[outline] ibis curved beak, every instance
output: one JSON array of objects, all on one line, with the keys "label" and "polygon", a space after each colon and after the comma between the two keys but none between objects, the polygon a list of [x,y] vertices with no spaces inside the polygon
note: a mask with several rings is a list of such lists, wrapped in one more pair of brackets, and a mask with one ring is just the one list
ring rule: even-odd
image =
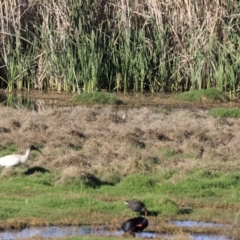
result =
[{"label": "ibis curved beak", "polygon": [[40,152],[41,155],[43,155],[42,151],[40,149],[36,149],[36,151]]},{"label": "ibis curved beak", "polygon": [[36,147],[32,145],[33,146],[30,146],[31,151],[32,150],[35,150],[39,152],[43,155],[42,151]]}]

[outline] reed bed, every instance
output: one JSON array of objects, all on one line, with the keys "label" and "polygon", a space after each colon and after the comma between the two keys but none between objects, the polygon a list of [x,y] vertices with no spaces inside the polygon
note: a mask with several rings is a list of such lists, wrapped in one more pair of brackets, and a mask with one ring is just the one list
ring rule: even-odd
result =
[{"label": "reed bed", "polygon": [[239,90],[239,38],[240,2],[232,0],[180,0],[159,1],[155,0],[101,0],[97,1],[89,0],[45,0],[1,0],[0,5],[0,87],[8,88],[9,92],[15,89],[52,89],[57,91],[88,92],[95,92],[100,90],[122,92],[142,92],[146,91],[159,92],[185,91],[192,89],[205,89],[211,87],[227,92],[232,96],[236,96]]}]

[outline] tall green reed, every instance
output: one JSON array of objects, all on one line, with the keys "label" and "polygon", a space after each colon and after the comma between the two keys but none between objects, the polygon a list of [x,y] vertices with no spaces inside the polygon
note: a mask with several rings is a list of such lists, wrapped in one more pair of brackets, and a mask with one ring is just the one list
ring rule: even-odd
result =
[{"label": "tall green reed", "polygon": [[[7,80],[2,78],[2,81],[5,81],[7,84],[7,89],[10,93],[11,92],[15,89],[21,90],[24,88],[28,90],[30,90],[30,89],[33,85],[30,79],[31,75],[31,70],[33,66],[34,60],[33,55],[31,54],[25,54],[25,53],[21,45],[16,45],[15,43],[15,39],[16,39],[14,35],[10,35],[6,41],[5,42],[4,48],[1,52],[1,58],[4,64],[2,67],[6,68],[7,76]],[[29,39],[22,38],[22,40],[28,42],[29,45],[31,43],[27,40]]]},{"label": "tall green reed", "polygon": [[[233,13],[240,9],[240,4],[235,2],[233,8],[226,6],[224,12],[217,8],[220,18],[210,14],[205,16],[198,8],[192,8],[197,3],[190,1],[185,3],[182,9],[177,8],[176,0],[171,0],[172,8],[167,8],[166,3],[146,0],[141,5],[139,0],[132,2],[127,2],[125,7],[115,0],[107,1],[79,1],[75,0],[67,1],[60,0],[56,2],[48,1],[33,6],[41,17],[41,21],[35,21],[34,26],[37,31],[25,36],[26,40],[27,51],[23,51],[23,46],[19,45],[20,33],[26,31],[25,26],[16,24],[18,19],[12,21],[15,25],[12,42],[1,46],[0,51],[7,74],[7,79],[1,79],[8,82],[9,90],[26,87],[30,89],[37,85],[41,88],[49,88],[60,91],[94,92],[105,88],[109,91],[126,92],[130,91],[141,92],[148,90],[152,92],[165,91],[175,91],[208,88],[213,86],[236,95],[239,82],[238,68],[239,64],[239,37],[237,33],[239,21]],[[16,15],[12,14],[0,20],[11,19]],[[42,76],[40,81],[36,75],[35,69]],[[183,17],[184,12],[188,12],[187,19]],[[7,28],[1,32],[9,32]],[[13,45],[18,46],[11,49]],[[209,24],[214,21],[214,25]],[[177,16],[176,20],[173,16]]]}]

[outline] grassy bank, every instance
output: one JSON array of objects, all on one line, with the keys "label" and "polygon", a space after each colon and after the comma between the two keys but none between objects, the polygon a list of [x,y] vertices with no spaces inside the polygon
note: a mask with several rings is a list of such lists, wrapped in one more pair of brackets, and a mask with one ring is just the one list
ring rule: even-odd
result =
[{"label": "grassy bank", "polygon": [[[11,169],[1,169],[0,174],[0,227],[4,229],[9,227],[18,228],[29,226],[62,225],[89,225],[98,226],[103,224],[113,230],[119,229],[123,221],[136,215],[127,208],[123,202],[128,199],[135,198],[144,201],[149,211],[149,231],[168,232],[180,231],[170,226],[166,225],[166,221],[175,219],[218,222],[234,224],[238,223],[239,199],[239,178],[240,174],[239,159],[239,121],[237,117],[238,109],[234,109],[230,112],[225,108],[215,108],[211,110],[204,108],[166,108],[159,103],[152,106],[145,107],[127,108],[123,101],[122,105],[104,106],[103,105],[67,107],[57,109],[47,108],[43,111],[36,112],[23,109],[1,108],[0,123],[0,130],[2,137],[0,144],[0,156],[13,153],[24,153],[28,144],[33,144],[39,147],[44,155],[33,151],[26,165]],[[204,231],[200,229],[181,229],[182,233],[191,231],[198,232]],[[213,229],[209,232],[216,233],[216,229]],[[237,234],[237,229],[231,234]],[[218,233],[224,230],[220,229]]]},{"label": "grassy bank", "polygon": [[218,171],[212,172],[206,171],[194,171],[190,174],[184,176],[179,176],[179,172],[168,172],[160,174],[157,172],[150,174],[137,174],[126,177],[119,183],[112,185],[104,183],[89,186],[89,182],[85,179],[81,180],[62,183],[56,183],[60,173],[55,172],[49,173],[40,173],[36,172],[31,175],[24,175],[24,167],[14,171],[14,176],[10,177],[1,177],[0,200],[1,207],[0,212],[0,226],[2,229],[13,228],[22,228],[27,226],[70,225],[90,225],[97,228],[104,225],[111,231],[119,230],[122,222],[137,215],[129,210],[122,201],[129,199],[136,198],[144,201],[148,208],[149,212],[147,217],[149,221],[148,231],[155,231],[161,233],[169,233],[174,234],[194,232],[194,233],[223,234],[225,235],[230,233],[225,229],[208,229],[194,228],[190,229],[186,228],[179,229],[167,224],[167,220],[190,220],[236,224],[238,221],[238,213],[240,208],[239,201],[239,180],[240,170],[231,172],[224,172]]},{"label": "grassy bank", "polygon": [[[89,186],[87,179],[56,184],[56,179],[60,177],[56,172],[48,173],[35,173],[32,175],[24,175],[19,168],[15,176],[1,178],[2,183],[0,188],[1,192],[1,213],[1,219],[0,223],[2,227],[19,227],[27,225],[33,226],[54,225],[77,225],[86,224],[95,225],[106,224],[120,227],[121,222],[130,217],[136,215],[127,208],[123,202],[127,199],[136,198],[145,202],[149,210],[149,219],[159,222],[169,219],[185,219],[231,223],[235,220],[236,214],[240,209],[239,200],[239,177],[240,171],[228,172],[195,171],[183,177],[179,177],[179,172],[173,172],[145,174],[137,174],[126,177],[119,183],[112,185],[104,183],[97,186]],[[186,212],[183,209],[188,208]]]}]

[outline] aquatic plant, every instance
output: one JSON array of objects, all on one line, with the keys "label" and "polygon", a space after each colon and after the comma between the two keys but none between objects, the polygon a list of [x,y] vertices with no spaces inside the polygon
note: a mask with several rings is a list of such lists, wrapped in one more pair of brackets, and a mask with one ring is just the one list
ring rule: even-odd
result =
[{"label": "aquatic plant", "polygon": [[[33,1],[19,6],[19,2],[3,0],[1,4],[0,16],[2,37],[0,48],[1,78],[0,85],[11,91],[15,89],[52,89],[57,91],[88,92],[94,92],[104,89],[108,91],[125,92],[131,91],[140,92],[149,91],[154,92],[185,91],[191,89],[204,89],[212,87],[228,93],[232,98],[237,94],[239,82],[239,34],[239,20],[236,16],[240,8],[240,4],[232,0],[224,4],[217,2],[205,3],[193,0],[182,3],[180,8],[178,1],[163,2],[154,0],[116,1],[90,1],[64,0],[52,1]],[[213,7],[217,12],[210,11]]]}]

